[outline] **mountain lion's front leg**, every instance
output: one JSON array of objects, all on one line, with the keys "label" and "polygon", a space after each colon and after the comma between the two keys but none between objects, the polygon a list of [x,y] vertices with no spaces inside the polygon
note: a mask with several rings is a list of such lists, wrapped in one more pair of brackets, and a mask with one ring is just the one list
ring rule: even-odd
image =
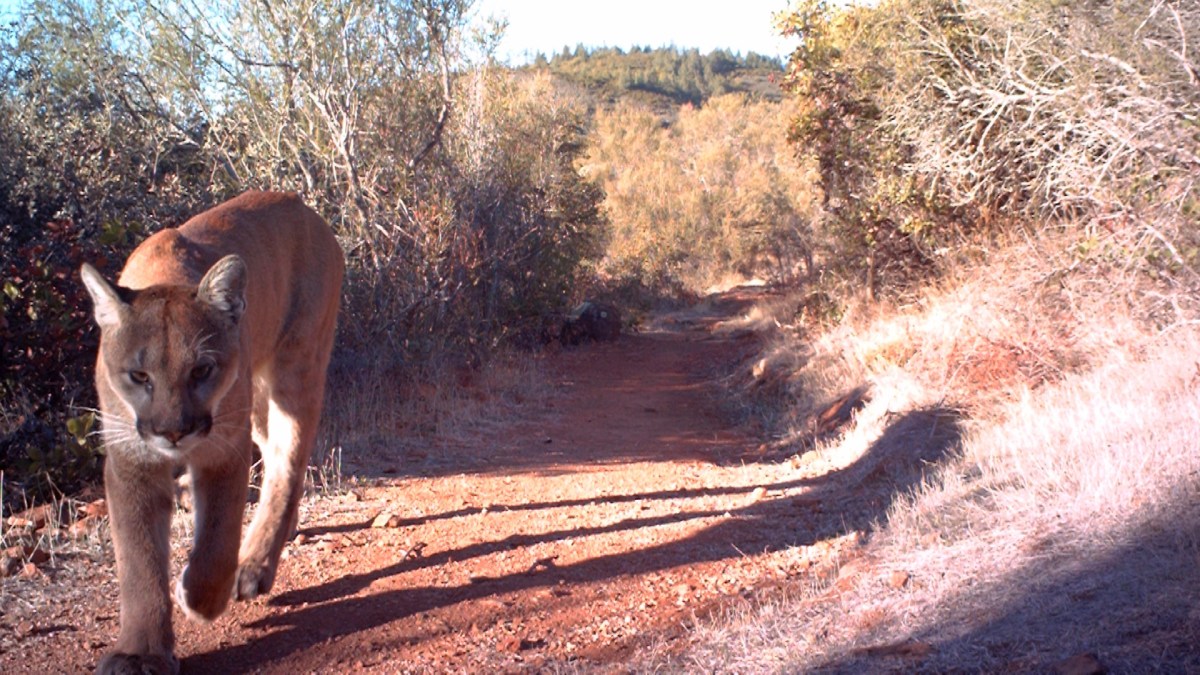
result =
[{"label": "mountain lion's front leg", "polygon": [[124,458],[121,452],[110,452],[105,468],[105,486],[118,573],[120,605],[120,630],[115,648],[101,660],[96,672],[102,675],[130,673],[161,675],[178,673],[179,665],[173,653],[174,637],[171,622],[171,606],[169,590],[169,545],[170,523],[174,500],[174,486],[169,463],[142,465]]},{"label": "mountain lion's front leg", "polygon": [[239,453],[245,458],[226,466],[208,467],[193,467],[191,471],[195,521],[195,534],[192,552],[176,587],[176,601],[191,618],[213,620],[224,610],[232,594],[237,568],[244,510],[248,489],[250,454],[250,442],[247,437],[244,442],[246,449]]}]

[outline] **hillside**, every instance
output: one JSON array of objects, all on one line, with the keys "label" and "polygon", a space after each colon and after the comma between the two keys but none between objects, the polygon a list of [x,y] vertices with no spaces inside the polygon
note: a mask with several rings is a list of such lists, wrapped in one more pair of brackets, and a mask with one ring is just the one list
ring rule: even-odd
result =
[{"label": "hillside", "polygon": [[635,48],[627,52],[618,48],[587,48],[580,46],[573,50],[566,49],[548,58],[541,54],[526,68],[535,71],[544,70],[585,88],[599,100],[611,103],[619,99],[640,100],[657,109],[674,107],[685,103],[698,106],[714,96],[737,93],[756,99],[778,101],[783,97],[779,84],[784,71],[781,62],[753,53],[742,55],[723,50],[702,54],[696,49],[683,50],[674,48]]}]

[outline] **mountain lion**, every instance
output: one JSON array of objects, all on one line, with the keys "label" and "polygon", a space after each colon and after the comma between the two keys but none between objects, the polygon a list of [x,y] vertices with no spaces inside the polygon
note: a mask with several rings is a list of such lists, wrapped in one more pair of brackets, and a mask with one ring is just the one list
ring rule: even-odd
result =
[{"label": "mountain lion", "polygon": [[[106,448],[105,483],[119,580],[120,630],[115,649],[101,660],[97,673],[177,673],[169,585],[169,538],[176,468],[185,466],[191,477],[195,525],[193,548],[174,590],[175,601],[191,618],[213,619],[223,611],[231,596],[247,600],[270,590],[283,546],[296,527],[305,471],[314,444],[334,332],[344,268],[342,251],[329,226],[294,194],[252,191],[148,238],[131,254],[115,287],[86,263],[81,271],[101,333],[95,376]],[[260,500],[245,538],[240,537],[254,444],[261,450],[264,476]]]}]

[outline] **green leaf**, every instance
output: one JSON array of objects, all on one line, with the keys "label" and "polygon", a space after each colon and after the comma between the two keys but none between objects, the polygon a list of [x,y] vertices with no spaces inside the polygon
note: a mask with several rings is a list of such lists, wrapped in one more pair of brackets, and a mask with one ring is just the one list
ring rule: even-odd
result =
[{"label": "green leaf", "polygon": [[97,240],[102,244],[108,246],[112,246],[124,244],[128,238],[129,228],[122,223],[115,221],[109,221],[103,225],[103,229]]}]

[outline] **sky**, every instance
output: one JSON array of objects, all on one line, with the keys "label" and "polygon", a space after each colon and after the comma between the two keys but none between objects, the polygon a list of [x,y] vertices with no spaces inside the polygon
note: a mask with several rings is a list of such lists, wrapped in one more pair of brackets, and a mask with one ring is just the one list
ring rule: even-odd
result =
[{"label": "sky", "polygon": [[626,50],[634,46],[696,48],[705,53],[720,48],[744,54],[752,51],[763,55],[783,57],[792,51],[794,39],[786,40],[776,34],[772,15],[788,8],[787,0],[480,0],[475,7],[480,17],[492,16],[507,18],[508,27],[496,56],[514,66],[526,62],[539,52],[550,55],[580,44],[590,47],[619,47]]},{"label": "sky", "polygon": [[[792,51],[795,39],[786,40],[775,33],[773,15],[788,8],[788,0],[477,0],[474,11],[478,20],[488,16],[507,19],[508,27],[497,54],[500,59],[514,65],[525,63],[539,52],[550,55],[580,44],[590,47],[620,47],[627,50],[633,46],[696,48],[705,53],[721,48],[744,54],[751,51],[768,56],[785,57]],[[21,0],[0,0],[0,20],[12,17]]]}]

